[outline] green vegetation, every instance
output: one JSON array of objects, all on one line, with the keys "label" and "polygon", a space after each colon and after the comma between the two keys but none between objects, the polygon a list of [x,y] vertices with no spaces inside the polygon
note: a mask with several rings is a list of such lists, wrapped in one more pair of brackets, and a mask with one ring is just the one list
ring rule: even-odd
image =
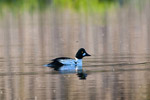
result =
[{"label": "green vegetation", "polygon": [[26,10],[33,11],[36,9],[42,9],[48,6],[50,4],[46,2],[48,0],[0,0],[0,9],[1,11],[6,10],[17,11],[18,12]]},{"label": "green vegetation", "polygon": [[67,8],[77,11],[82,11],[84,12],[91,11],[98,12],[96,11],[100,12],[98,11],[104,11],[106,8],[107,6],[108,9],[112,7],[112,5],[114,6],[116,2],[115,1],[117,0],[55,0],[54,5],[58,8],[63,8],[63,9]]},{"label": "green vegetation", "polygon": [[[80,11],[84,12],[91,11],[95,12],[104,11],[107,7],[107,9],[111,9],[113,7],[117,4],[119,0],[4,0],[0,0],[0,12],[2,12],[6,10],[9,10],[15,12],[22,12],[26,10],[29,11],[34,12],[32,11],[38,10],[42,11],[43,10],[46,8],[51,8],[63,10],[65,9],[69,9],[80,12]],[[120,0],[121,1],[123,0]]]}]

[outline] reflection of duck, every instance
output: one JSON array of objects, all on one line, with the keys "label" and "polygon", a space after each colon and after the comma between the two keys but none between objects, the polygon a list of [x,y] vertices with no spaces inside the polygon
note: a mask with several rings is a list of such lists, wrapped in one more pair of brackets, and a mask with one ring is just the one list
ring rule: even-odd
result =
[{"label": "reflection of duck", "polygon": [[82,71],[84,70],[80,70],[78,71],[77,72],[77,76],[78,76],[80,80],[85,80],[87,76],[88,75],[84,72]]},{"label": "reflection of duck", "polygon": [[[43,66],[54,68],[54,70],[58,70],[56,71],[61,70],[66,70],[75,69],[73,68],[77,69],[81,69],[82,67],[82,58],[86,56],[90,56],[85,50],[84,48],[80,48],[76,54],[75,59],[70,58],[66,57],[61,57],[53,59],[51,63],[45,65]],[[62,66],[64,65],[70,65],[68,66]],[[81,66],[79,67],[74,67],[76,66]]]},{"label": "reflection of duck", "polygon": [[[76,74],[79,78],[81,80],[85,80],[87,76],[87,75],[83,69],[82,70],[82,66],[74,66],[64,65],[60,67],[65,69],[65,68],[68,70],[59,70],[59,73],[62,74],[72,74],[76,73]],[[69,68],[71,69],[68,69]]]}]

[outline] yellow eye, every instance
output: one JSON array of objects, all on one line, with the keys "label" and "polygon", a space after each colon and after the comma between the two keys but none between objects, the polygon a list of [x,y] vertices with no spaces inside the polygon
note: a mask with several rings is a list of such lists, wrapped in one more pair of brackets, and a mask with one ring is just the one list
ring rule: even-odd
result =
[{"label": "yellow eye", "polygon": [[82,53],[84,53],[83,50]]}]

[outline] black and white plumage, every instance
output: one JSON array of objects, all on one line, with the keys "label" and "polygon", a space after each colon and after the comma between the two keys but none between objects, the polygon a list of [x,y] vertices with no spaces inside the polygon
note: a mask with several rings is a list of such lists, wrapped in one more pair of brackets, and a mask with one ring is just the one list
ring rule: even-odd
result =
[{"label": "black and white plumage", "polygon": [[[75,59],[74,59],[67,57],[61,57],[53,59],[52,58],[52,62],[48,64],[47,64],[43,66],[54,68],[54,70],[63,70],[69,68],[70,70],[71,67],[78,66],[82,66],[82,58],[86,56],[92,56],[90,55],[86,52],[84,48],[80,48],[76,54],[75,57]],[[62,66],[66,66],[62,68],[61,69]]]}]

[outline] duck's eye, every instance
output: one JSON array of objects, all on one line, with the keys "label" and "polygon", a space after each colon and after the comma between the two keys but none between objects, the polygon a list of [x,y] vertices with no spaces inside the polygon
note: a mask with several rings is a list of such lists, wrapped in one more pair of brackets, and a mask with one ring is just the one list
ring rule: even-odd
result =
[{"label": "duck's eye", "polygon": [[85,53],[83,51],[80,53]]}]

